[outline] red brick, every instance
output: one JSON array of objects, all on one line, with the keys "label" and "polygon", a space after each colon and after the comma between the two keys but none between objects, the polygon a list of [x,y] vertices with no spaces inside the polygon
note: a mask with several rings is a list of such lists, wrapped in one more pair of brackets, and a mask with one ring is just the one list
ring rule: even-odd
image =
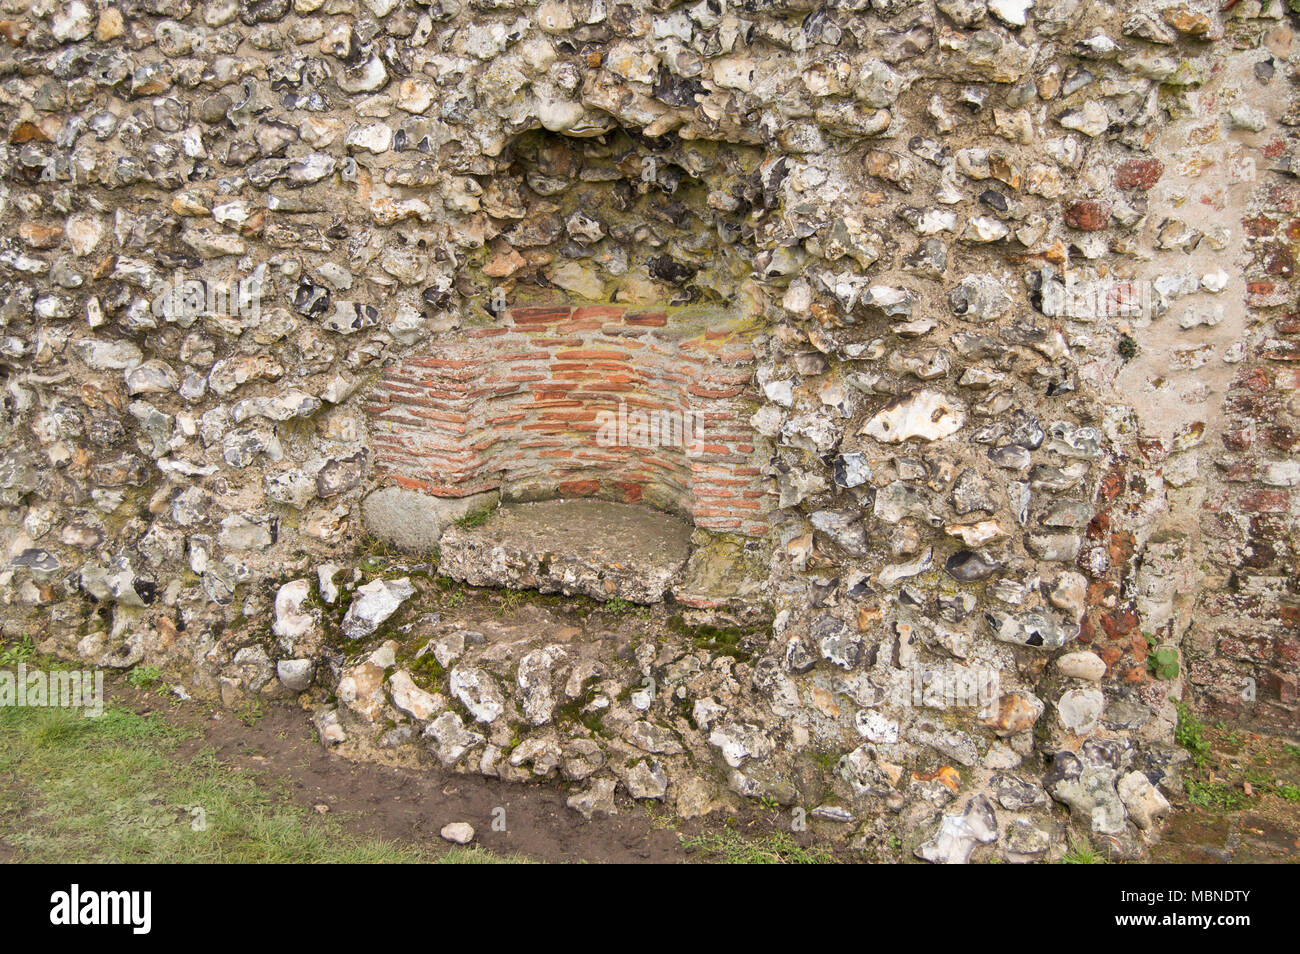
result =
[{"label": "red brick", "polygon": [[1153,187],[1163,174],[1164,165],[1160,160],[1153,158],[1133,158],[1120,163],[1115,172],[1114,183],[1117,188],[1147,190]]},{"label": "red brick", "polygon": [[1111,639],[1119,638],[1133,631],[1138,622],[1136,615],[1131,611],[1126,610],[1112,613],[1100,613],[1098,619],[1103,629]]},{"label": "red brick", "polygon": [[611,306],[602,305],[598,306],[582,306],[572,309],[572,320],[581,321],[592,319],[616,320],[623,316],[626,310],[626,306]]},{"label": "red brick", "polygon": [[519,325],[540,324],[570,319],[571,309],[567,307],[522,307],[512,309],[508,312],[514,324]]},{"label": "red brick", "polygon": [[1288,512],[1290,501],[1288,490],[1265,490],[1261,489],[1253,491],[1242,496],[1239,501],[1239,505],[1243,510],[1253,513],[1280,512]]},{"label": "red brick", "polygon": [[689,393],[695,396],[714,399],[735,397],[743,392],[744,388],[739,387],[722,390],[709,389],[698,386],[692,386],[687,389]]},{"label": "red brick", "polygon": [[1260,237],[1274,234],[1277,229],[1278,223],[1274,220],[1262,215],[1243,220],[1243,226],[1247,236]]},{"label": "red brick", "polygon": [[561,494],[571,496],[587,496],[599,493],[600,489],[600,481],[592,480],[576,480],[561,483],[557,486]]},{"label": "red brick", "polygon": [[640,502],[643,498],[644,487],[641,484],[629,481],[614,481],[613,484],[619,491],[623,499],[630,503]]},{"label": "red brick", "polygon": [[558,359],[573,360],[625,360],[630,356],[623,350],[587,350],[577,349],[557,352],[554,356]]},{"label": "red brick", "polygon": [[[651,485],[669,493],[687,511],[695,510],[698,525],[762,535],[772,495],[753,459],[752,435],[730,403],[748,389],[753,358],[746,348],[728,344],[736,336],[718,329],[708,335],[705,350],[718,351],[730,364],[704,353],[699,339],[683,343],[654,336],[641,340],[609,337],[607,330],[624,336],[630,322],[642,322],[641,334],[668,323],[666,311],[626,312],[619,306],[546,307],[512,309],[518,329],[479,329],[469,341],[412,358],[385,372],[383,383],[366,407],[388,429],[374,441],[380,471],[386,479],[405,480],[427,492],[453,496],[520,480],[576,497],[607,493],[635,503]],[[595,440],[600,412],[616,412],[621,402],[645,411],[698,412],[707,405],[705,459],[696,459],[684,448],[599,447]]]},{"label": "red brick", "polygon": [[1300,360],[1300,342],[1287,340],[1278,340],[1267,344],[1261,348],[1261,356],[1270,360],[1291,362]]},{"label": "red brick", "polygon": [[1099,200],[1089,199],[1075,201],[1065,211],[1064,220],[1067,226],[1080,230],[1095,231],[1106,228],[1109,222],[1111,211],[1109,203]]}]

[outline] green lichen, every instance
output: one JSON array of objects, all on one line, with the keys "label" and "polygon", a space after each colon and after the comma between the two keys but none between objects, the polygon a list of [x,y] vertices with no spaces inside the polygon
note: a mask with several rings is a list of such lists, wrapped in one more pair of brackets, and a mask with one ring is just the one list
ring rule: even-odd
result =
[{"label": "green lichen", "polygon": [[557,722],[564,722],[583,726],[594,735],[608,736],[609,732],[603,723],[605,712],[601,710],[584,711],[594,701],[598,694],[597,687],[598,677],[592,676],[583,682],[579,696],[556,707],[554,717]]},{"label": "green lichen", "polygon": [[405,661],[405,667],[412,679],[420,688],[429,689],[440,689],[443,685],[447,675],[447,671],[437,660],[432,652],[428,652],[418,658],[413,657]]},{"label": "green lichen", "polygon": [[671,632],[689,639],[696,648],[708,651],[716,656],[729,656],[739,661],[749,661],[754,654],[745,644],[747,637],[753,637],[761,633],[758,626],[743,626],[721,627],[705,624],[694,626],[688,625],[680,613],[668,619],[668,627]]}]

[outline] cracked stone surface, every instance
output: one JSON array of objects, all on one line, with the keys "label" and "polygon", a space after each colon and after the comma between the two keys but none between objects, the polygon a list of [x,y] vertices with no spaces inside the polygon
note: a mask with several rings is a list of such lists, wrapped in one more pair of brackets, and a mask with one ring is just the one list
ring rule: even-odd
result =
[{"label": "cracked stone surface", "polygon": [[642,507],[598,501],[572,500],[503,504],[480,527],[451,526],[440,539],[441,573],[472,585],[538,589],[542,592],[583,595],[602,600],[618,598],[637,603],[660,602],[680,576],[689,554],[691,527],[674,517]]}]

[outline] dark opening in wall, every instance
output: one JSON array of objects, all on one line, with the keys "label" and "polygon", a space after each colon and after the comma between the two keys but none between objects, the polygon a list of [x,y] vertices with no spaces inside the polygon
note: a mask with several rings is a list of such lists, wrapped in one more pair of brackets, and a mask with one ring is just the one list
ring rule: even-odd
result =
[{"label": "dark opening in wall", "polygon": [[495,160],[479,156],[461,185],[485,244],[458,272],[454,286],[466,302],[459,324],[386,371],[367,404],[380,481],[440,497],[464,497],[496,489],[506,501],[588,496],[647,505],[683,516],[702,529],[764,535],[769,496],[761,476],[763,461],[750,420],[756,410],[751,339],[762,309],[744,290],[755,269],[755,231],[765,194],[761,153],[751,148],[665,137],[654,139],[617,129],[598,137],[575,139],[539,130],[521,134]]},{"label": "dark opening in wall", "polygon": [[[759,405],[754,379],[753,336],[763,321],[763,299],[747,287],[754,275],[766,176],[758,150],[668,137],[652,139],[617,129],[597,138],[573,139],[540,131],[521,134],[497,159],[478,156],[460,186],[483,246],[462,263],[453,283],[464,304],[447,330],[385,370],[369,397],[370,434],[379,484],[442,499],[428,504],[393,491],[393,509],[431,527],[420,539],[438,541],[442,572],[467,582],[655,603],[669,593],[686,606],[762,612],[754,598],[769,569],[764,538],[775,499],[763,474],[771,451],[750,423]],[[445,522],[481,505],[493,491],[505,505],[482,525],[459,526]]]}]

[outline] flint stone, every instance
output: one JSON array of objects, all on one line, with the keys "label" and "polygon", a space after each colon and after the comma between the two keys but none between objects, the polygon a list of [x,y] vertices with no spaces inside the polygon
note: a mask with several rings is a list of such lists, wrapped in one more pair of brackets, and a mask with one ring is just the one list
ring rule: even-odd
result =
[{"label": "flint stone", "polygon": [[618,813],[614,797],[617,782],[612,779],[602,778],[594,781],[589,789],[571,796],[565,801],[568,807],[577,811],[588,821],[596,813],[611,815]]},{"label": "flint stone", "polygon": [[345,638],[356,639],[370,636],[416,591],[408,577],[391,580],[378,579],[358,588],[341,625]]},{"label": "flint stone", "polygon": [[977,844],[988,844],[996,841],[998,836],[996,816],[992,805],[984,795],[976,795],[970,801],[961,815],[945,814],[934,837],[915,849],[916,856],[931,863],[956,864],[966,864]]},{"label": "flint stone", "polygon": [[1131,818],[1139,829],[1150,830],[1171,810],[1171,804],[1141,771],[1133,771],[1120,778],[1117,787],[1118,793]]},{"label": "flint stone", "polygon": [[276,662],[276,674],[281,684],[291,692],[301,692],[310,687],[314,674],[314,662],[309,659],[287,659]]},{"label": "flint stone", "polygon": [[486,741],[483,735],[466,729],[459,715],[451,710],[443,713],[427,726],[422,734],[432,752],[444,766],[451,767],[457,764],[468,752]]},{"label": "flint stone", "polygon": [[633,798],[644,800],[662,800],[667,791],[668,779],[661,764],[656,761],[645,760],[638,763],[625,773],[624,780],[625,787]]},{"label": "flint stone", "polygon": [[484,670],[473,667],[457,667],[451,671],[449,686],[452,694],[470,713],[478,721],[489,725],[505,712],[505,698],[494,680]]},{"label": "flint stone", "polygon": [[966,419],[966,411],[963,405],[939,392],[923,390],[906,395],[891,402],[870,418],[862,428],[861,433],[886,443],[902,443],[911,439],[934,441],[949,437],[961,429]]},{"label": "flint stone", "polygon": [[463,822],[454,822],[441,827],[440,836],[445,840],[460,845],[468,844],[475,838],[475,830],[470,824]]},{"label": "flint stone", "polygon": [[440,695],[427,692],[416,685],[407,671],[397,669],[389,679],[389,694],[395,707],[402,712],[418,722],[426,722],[445,707],[445,701]]}]

